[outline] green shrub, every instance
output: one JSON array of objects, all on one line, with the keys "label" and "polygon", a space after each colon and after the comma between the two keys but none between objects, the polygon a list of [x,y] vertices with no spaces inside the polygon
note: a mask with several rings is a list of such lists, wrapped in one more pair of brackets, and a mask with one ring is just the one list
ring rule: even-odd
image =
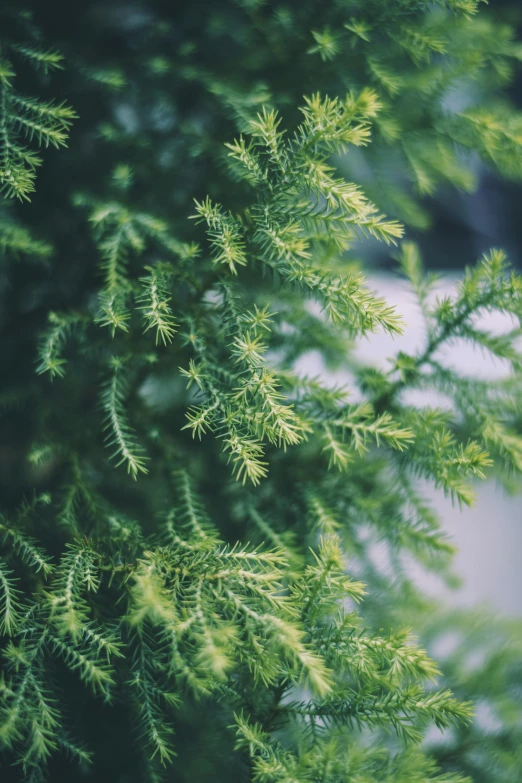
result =
[{"label": "green shrub", "polygon": [[[504,654],[485,649],[481,677],[462,670],[468,642],[443,667],[445,680],[423,646],[454,623],[459,630],[471,622],[428,605],[410,582],[406,560],[412,557],[441,575],[447,574],[453,549],[417,482],[422,477],[461,505],[473,503],[473,481],[493,474],[507,483],[522,467],[520,416],[522,280],[496,248],[468,268],[453,297],[436,298],[436,276],[424,272],[419,249],[404,234],[430,224],[430,195],[441,185],[473,190],[479,159],[507,177],[522,175],[522,119],[503,92],[522,53],[511,29],[472,0],[353,0],[272,4],[251,0],[166,5],[155,1],[144,4],[32,4],[34,16],[9,3],[1,10],[0,111],[0,298],[3,326],[2,448],[4,512],[0,519],[0,625],[4,672],[1,682],[0,741],[9,780],[184,781],[459,783],[470,772],[479,780],[515,781],[520,759],[520,683],[516,632],[486,621],[492,639],[507,638]],[[394,336],[404,329],[400,313],[368,287],[354,256],[377,241],[388,247],[419,301],[427,341],[417,354],[394,354],[385,368],[362,362],[354,349],[360,339],[380,329]],[[459,339],[500,359],[508,372],[497,382],[462,375],[444,362],[444,348]],[[297,361],[317,351],[326,366],[350,371],[353,382],[344,388],[297,372]],[[485,734],[473,719],[473,701],[488,702],[499,726]],[[437,390],[449,403],[441,408],[411,404],[410,390]],[[482,317],[494,310],[512,317],[513,329],[499,336]],[[385,573],[372,556],[376,539],[384,545],[392,567]],[[437,745],[420,744],[432,725],[447,732]]]}]

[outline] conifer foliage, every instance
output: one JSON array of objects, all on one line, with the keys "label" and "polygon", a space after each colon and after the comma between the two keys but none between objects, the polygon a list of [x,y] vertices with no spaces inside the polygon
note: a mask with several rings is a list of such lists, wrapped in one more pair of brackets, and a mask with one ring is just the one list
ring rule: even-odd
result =
[{"label": "conifer foliage", "polygon": [[[497,248],[469,266],[452,296],[437,296],[437,278],[424,270],[420,250],[404,234],[430,220],[426,196],[443,182],[471,190],[477,156],[509,177],[522,174],[522,117],[501,95],[522,52],[511,31],[471,0],[299,3],[273,6],[254,0],[239,0],[169,11],[161,4],[88,4],[79,22],[57,1],[45,16],[37,6],[1,8],[0,47],[0,294],[9,332],[0,409],[11,450],[0,527],[0,749],[8,780],[184,781],[462,783],[486,767],[507,783],[520,758],[520,690],[507,707],[496,691],[462,672],[458,658],[437,664],[424,648],[438,636],[435,614],[410,582],[406,562],[411,559],[447,574],[453,549],[419,487],[422,478],[463,506],[474,503],[474,481],[495,474],[506,483],[522,471],[521,390],[522,279]],[[393,304],[375,294],[355,261],[355,249],[375,243],[389,249],[418,302],[427,333],[418,353],[395,352],[385,367],[361,362],[353,348],[373,331],[399,335],[405,324]],[[506,369],[498,382],[462,374],[445,360],[445,347],[458,339],[492,356]],[[342,388],[298,371],[307,352],[318,351],[327,364],[350,371],[351,383]],[[504,688],[516,676],[514,631],[497,628],[510,642],[483,670]],[[490,702],[502,727],[485,741],[473,717],[475,699]],[[446,401],[438,407],[413,402],[412,391],[431,389]],[[488,328],[488,313],[503,313],[511,325],[503,334]],[[385,573],[372,556],[377,539],[386,550],[392,569]],[[442,732],[440,745],[421,744],[433,725]]]}]

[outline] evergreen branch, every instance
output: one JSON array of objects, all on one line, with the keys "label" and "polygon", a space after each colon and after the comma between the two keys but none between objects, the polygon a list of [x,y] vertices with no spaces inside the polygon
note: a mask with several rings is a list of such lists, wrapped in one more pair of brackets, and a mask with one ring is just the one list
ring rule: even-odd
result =
[{"label": "evergreen branch", "polygon": [[48,259],[52,252],[52,246],[46,242],[35,237],[26,227],[21,224],[2,216],[0,219],[0,250],[9,257],[17,257],[21,254],[29,260],[35,259],[43,261]]},{"label": "evergreen branch", "polygon": [[126,463],[128,473],[136,480],[139,473],[147,473],[146,463],[147,459],[143,452],[143,448],[139,445],[127,420],[124,404],[128,391],[128,382],[124,365],[121,360],[114,359],[112,363],[112,374],[106,382],[102,394],[102,406],[106,414],[105,430],[108,432],[105,441],[107,446],[113,448],[112,458],[117,460],[116,467]]},{"label": "evergreen branch", "polygon": [[[0,65],[0,191],[8,198],[16,197],[21,200],[30,200],[29,195],[34,191],[35,171],[41,163],[41,159],[19,141],[21,133],[41,147],[65,147],[70,127],[77,114],[63,102],[46,101],[18,94],[13,86],[16,75],[12,62],[3,58]],[[13,42],[10,47],[12,51],[26,59],[34,66],[42,69],[46,74],[50,69],[60,68],[61,55],[52,50],[46,50],[31,44]]]},{"label": "evergreen branch", "polygon": [[[100,266],[104,276],[105,289],[109,294],[113,294],[127,288],[126,270],[128,261],[128,249],[127,238],[125,232],[125,224],[122,220],[119,225],[104,238],[100,243],[99,247],[102,258]],[[90,219],[95,223],[94,218]]]},{"label": "evergreen branch", "polygon": [[81,594],[85,591],[97,591],[99,584],[99,578],[97,572],[96,558],[94,552],[83,545],[69,545],[68,549],[55,573],[50,589],[46,594],[50,609],[52,620],[61,636],[70,635],[74,641],[81,636],[85,636],[86,628],[89,619],[90,609]]},{"label": "evergreen branch", "polygon": [[402,694],[390,694],[370,698],[353,693],[353,698],[349,700],[327,700],[323,702],[292,705],[291,709],[297,715],[308,718],[315,726],[319,722],[329,724],[360,727],[364,725],[374,727],[390,725],[404,739],[419,743],[423,735],[414,722],[426,723],[432,721],[440,730],[460,723],[469,721],[472,713],[471,706],[457,701],[448,690],[435,691],[425,696],[418,687],[407,688]]},{"label": "evergreen branch", "polygon": [[36,372],[40,374],[48,373],[52,381],[55,377],[63,378],[65,374],[65,369],[66,359],[63,358],[63,351],[67,340],[75,328],[83,324],[83,317],[75,314],[61,314],[50,312],[48,318],[50,325],[41,340],[38,351],[39,361]]},{"label": "evergreen branch", "polygon": [[149,632],[144,630],[136,640],[136,647],[132,665],[133,669],[129,685],[135,691],[134,696],[138,713],[142,738],[147,745],[152,759],[157,757],[162,765],[168,765],[176,754],[172,746],[173,729],[166,721],[161,704],[162,693],[156,680],[158,675],[153,662],[156,654],[155,646]]},{"label": "evergreen branch", "polygon": [[341,416],[331,421],[331,425],[351,434],[352,441],[351,445],[360,455],[366,451],[368,438],[372,438],[379,446],[381,438],[388,445],[401,452],[414,441],[414,430],[407,428],[403,428],[396,424],[390,414],[383,414],[374,418],[374,412],[372,406],[367,403],[361,405],[350,407],[341,412]]},{"label": "evergreen branch", "polygon": [[215,264],[227,264],[232,274],[237,274],[237,266],[244,266],[248,263],[245,251],[245,244],[239,222],[230,214],[225,214],[219,205],[214,204],[208,197],[205,201],[200,203],[196,202],[196,213],[194,217],[198,222],[205,221],[208,227],[208,235],[211,246]]},{"label": "evergreen branch", "polygon": [[172,270],[166,265],[157,265],[147,268],[150,276],[140,279],[144,285],[144,292],[140,298],[141,305],[139,309],[143,311],[143,316],[146,322],[145,332],[151,329],[156,329],[156,345],[161,341],[164,345],[171,342],[176,331],[176,324],[169,303],[172,297],[169,292],[169,285],[172,274]]},{"label": "evergreen branch", "polygon": [[50,70],[57,69],[63,69],[62,62],[64,58],[60,53],[52,49],[43,49],[32,45],[15,43],[11,45],[13,50],[31,62],[36,69],[42,68],[45,74]]},{"label": "evergreen branch", "polygon": [[15,633],[21,621],[21,599],[22,595],[19,589],[15,586],[16,582],[11,576],[11,572],[3,561],[0,559],[0,635],[13,636]]},{"label": "evergreen branch", "polygon": [[22,522],[34,509],[40,503],[47,503],[49,499],[44,496],[35,499],[32,504],[23,504],[18,513],[14,523],[10,523],[4,516],[0,514],[0,534],[2,541],[18,558],[23,564],[37,573],[41,571],[45,578],[52,570],[50,559],[34,539],[26,534],[21,528]]},{"label": "evergreen branch", "polygon": [[111,688],[114,684],[111,668],[107,663],[99,660],[94,656],[88,655],[91,651],[87,648],[74,645],[63,637],[50,634],[49,643],[54,653],[60,656],[71,671],[78,673],[82,681],[89,685],[94,692],[99,692],[107,702],[111,699]]},{"label": "evergreen branch", "polygon": [[[99,314],[95,317],[95,322],[110,329],[113,339],[118,329],[125,333],[129,332],[128,322],[131,317],[130,313],[125,306],[125,298],[119,293],[115,294],[108,293],[100,295],[100,309]],[[115,286],[109,283],[109,289],[112,290]]]},{"label": "evergreen branch", "polygon": [[176,498],[175,513],[178,528],[190,539],[197,539],[201,541],[209,537],[214,537],[215,531],[212,527],[207,514],[196,492],[192,481],[187,471],[183,469],[177,469],[172,472],[173,489]]}]

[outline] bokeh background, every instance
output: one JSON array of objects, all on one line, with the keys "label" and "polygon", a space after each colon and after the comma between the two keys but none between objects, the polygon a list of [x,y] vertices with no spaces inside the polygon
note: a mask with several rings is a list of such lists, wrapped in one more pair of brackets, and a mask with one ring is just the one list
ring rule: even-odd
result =
[{"label": "bokeh background", "polygon": [[[477,486],[476,505],[470,509],[457,509],[438,492],[426,491],[439,512],[445,528],[458,550],[454,563],[455,571],[461,581],[460,587],[451,591],[425,572],[414,573],[419,584],[434,595],[443,595],[453,605],[471,606],[482,605],[507,616],[522,616],[522,485],[511,494],[491,480]],[[450,293],[463,269],[491,247],[500,247],[506,250],[511,261],[518,269],[522,268],[522,186],[517,182],[500,178],[477,159],[474,164],[479,187],[471,194],[444,187],[426,201],[433,219],[429,230],[407,232],[421,246],[424,262],[428,268],[441,274],[440,294]],[[376,244],[366,248],[365,262],[373,267],[372,281],[375,288],[396,304],[409,326],[403,337],[394,340],[376,335],[365,349],[383,360],[396,349],[409,352],[422,342],[422,320],[408,289],[393,273],[393,260]],[[499,377],[505,371],[501,364],[478,352],[470,352],[470,347],[463,342],[453,346],[446,359],[449,363],[487,378]],[[493,0],[490,7],[516,26],[519,41],[522,37],[522,3],[518,0]],[[518,108],[522,108],[522,67],[507,93]],[[498,318],[499,331],[504,326]],[[315,357],[309,357],[313,367]]]},{"label": "bokeh background", "polygon": [[[476,484],[476,500],[473,507],[460,508],[426,483],[423,488],[425,496],[437,511],[446,533],[457,550],[453,566],[456,578],[451,588],[435,575],[412,563],[410,567],[413,580],[428,595],[442,597],[450,606],[481,607],[508,617],[522,616],[522,484],[515,482],[509,490],[492,479]],[[423,346],[424,327],[418,306],[405,281],[392,273],[379,270],[376,263],[375,270],[370,276],[370,286],[395,305],[407,324],[404,334],[395,338],[381,334],[372,335],[358,347],[358,359],[386,367],[388,357],[400,350],[413,355]],[[469,373],[487,380],[502,376],[507,371],[500,360],[493,361],[489,355],[470,349],[469,343],[457,340],[444,354],[444,365],[458,367],[462,374]],[[339,386],[351,382],[347,373],[329,371],[318,353],[311,352],[300,359],[299,368],[305,375],[321,375]],[[461,272],[458,258],[448,254],[447,259],[454,265],[440,271],[440,281],[435,292],[436,296],[451,295]],[[473,226],[467,225],[455,222],[456,230],[470,246],[486,241],[487,246],[502,244],[500,234],[495,242],[485,240]],[[492,190],[487,187],[489,175],[484,171],[480,193],[469,197],[474,200],[481,198],[483,210],[487,212]],[[412,402],[444,406],[446,400],[431,393],[418,391]],[[496,181],[495,186],[498,197],[508,200],[510,192],[517,192],[515,188],[504,188],[503,183]],[[500,315],[487,324],[500,332],[506,331],[506,323]],[[376,552],[376,560],[386,569],[385,553]],[[461,203],[463,215],[467,211],[465,197]],[[515,243],[513,250],[520,253],[520,246]],[[517,228],[514,224],[509,227],[514,234]],[[420,237],[420,245],[424,245],[426,238]],[[520,209],[520,191],[517,205]]]}]

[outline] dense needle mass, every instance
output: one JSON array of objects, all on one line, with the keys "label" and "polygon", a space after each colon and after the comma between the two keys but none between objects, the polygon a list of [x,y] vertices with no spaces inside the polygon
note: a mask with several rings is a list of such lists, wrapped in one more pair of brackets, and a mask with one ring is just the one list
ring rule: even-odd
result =
[{"label": "dense needle mass", "polygon": [[[473,481],[494,474],[507,484],[522,469],[521,398],[522,279],[495,248],[469,267],[452,296],[437,299],[435,276],[424,271],[420,251],[406,233],[430,223],[428,196],[443,183],[472,190],[478,158],[510,177],[522,175],[522,119],[502,93],[522,52],[511,31],[472,0],[303,2],[274,7],[255,0],[167,9],[159,2],[105,9],[93,2],[76,21],[60,2],[32,15],[8,4],[0,13],[0,298],[9,330],[0,410],[6,422],[6,499],[0,521],[0,746],[9,781],[69,780],[71,774],[98,781],[250,781],[254,783],[462,783],[469,772],[507,783],[521,758],[516,629],[487,620],[491,639],[504,639],[503,653],[484,653],[475,682],[463,662],[470,652],[461,638],[459,658],[436,663],[424,648],[446,627],[472,622],[445,616],[418,593],[408,577],[407,558],[447,576],[453,549],[418,485],[421,477],[461,505],[474,501]],[[369,242],[387,247],[419,303],[427,338],[417,354],[396,353],[384,369],[357,360],[352,347],[370,333],[400,334],[405,324],[393,304],[374,294],[354,256]],[[507,372],[498,382],[462,375],[444,360],[444,349],[458,339],[499,359]],[[316,350],[329,366],[351,371],[351,385],[341,388],[297,372],[297,359]],[[474,700],[487,702],[501,728],[486,737],[472,713]],[[435,389],[448,403],[440,407],[414,406],[408,392]],[[501,334],[488,329],[485,315],[494,311],[509,317],[513,327]],[[447,732],[435,748],[420,744],[432,726]],[[385,549],[390,568],[382,570],[372,557],[376,541]]]}]

